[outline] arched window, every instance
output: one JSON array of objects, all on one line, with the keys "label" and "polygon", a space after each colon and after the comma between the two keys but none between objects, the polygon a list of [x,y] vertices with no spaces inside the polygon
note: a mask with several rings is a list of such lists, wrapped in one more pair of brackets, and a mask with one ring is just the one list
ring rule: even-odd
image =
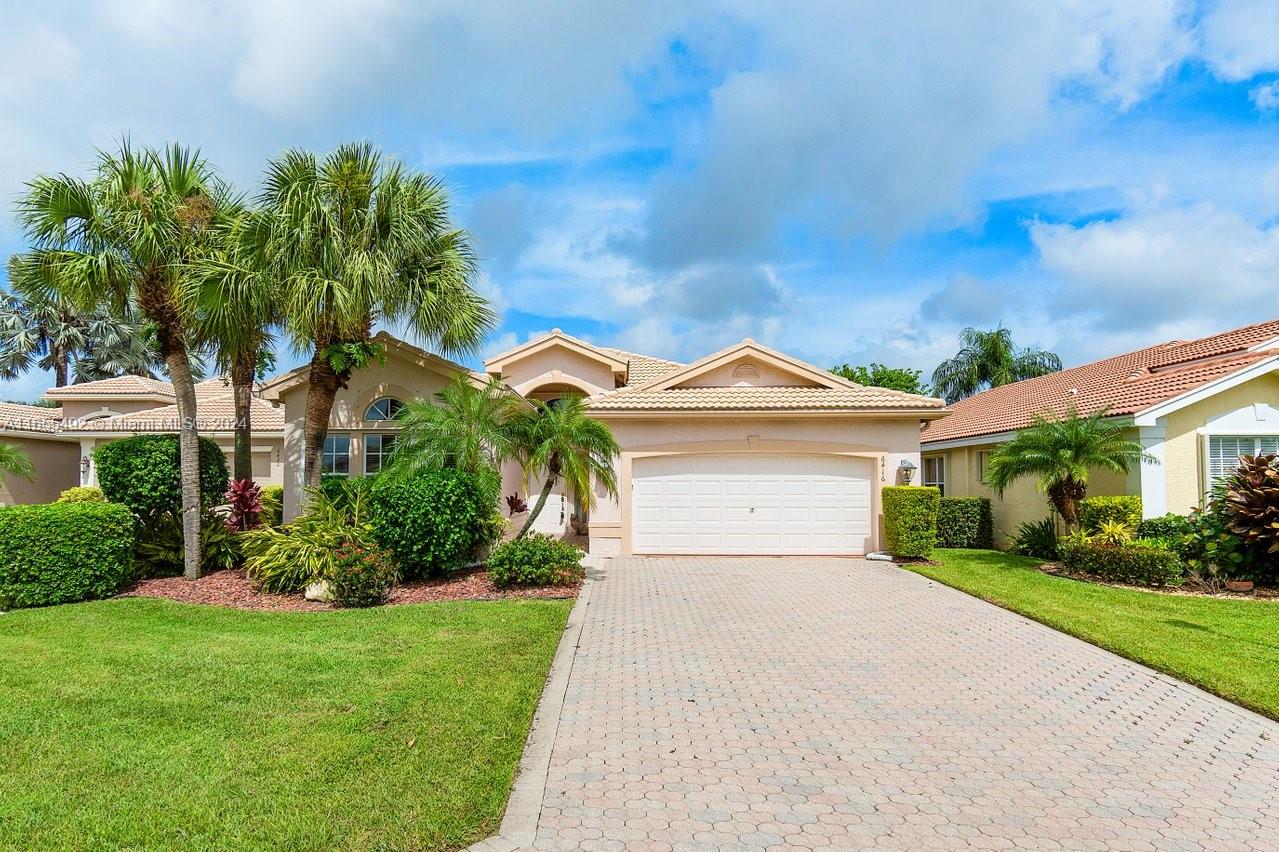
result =
[{"label": "arched window", "polygon": [[367,421],[382,421],[394,419],[404,406],[400,400],[390,397],[384,397],[376,400],[367,409],[363,418]]}]

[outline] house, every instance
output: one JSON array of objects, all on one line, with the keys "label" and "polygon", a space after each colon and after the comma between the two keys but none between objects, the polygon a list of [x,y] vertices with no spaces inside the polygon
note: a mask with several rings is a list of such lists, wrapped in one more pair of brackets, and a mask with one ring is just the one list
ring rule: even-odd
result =
[{"label": "house", "polygon": [[[355,474],[378,470],[398,429],[392,417],[406,398],[430,396],[460,371],[477,383],[492,375],[526,398],[548,401],[569,394],[586,396],[591,413],[609,425],[623,450],[616,463],[617,499],[598,492],[588,516],[576,496],[559,489],[543,515],[548,531],[563,531],[571,522],[588,531],[592,551],[604,555],[655,554],[861,554],[879,548],[879,487],[900,481],[918,466],[920,426],[948,413],[941,400],[890,390],[860,386],[748,339],[687,365],[594,344],[555,331],[488,359],[481,375],[382,333],[375,338],[386,346],[386,364],[357,371],[337,398],[323,454],[325,472]],[[261,397],[284,409],[285,517],[297,515],[302,496],[302,431],[307,371],[302,367],[263,385]],[[506,493],[534,494],[540,483],[526,481],[517,467],[508,465],[502,476]]]},{"label": "house", "polygon": [[1030,480],[1019,481],[1000,499],[982,482],[987,454],[1041,413],[1060,417],[1072,408],[1086,415],[1102,409],[1158,462],[1137,465],[1126,477],[1098,471],[1089,481],[1089,495],[1141,495],[1145,517],[1188,512],[1202,503],[1213,482],[1235,466],[1240,455],[1279,451],[1279,320],[1271,320],[1195,340],[1174,340],[1071,369],[988,390],[954,404],[948,418],[927,424],[922,437],[922,483],[940,486],[946,495],[991,497],[996,528],[1006,541],[1020,523],[1038,520],[1051,514],[1045,499]]},{"label": "house", "polygon": [[59,435],[62,416],[61,409],[57,408],[10,403],[0,403],[0,440],[17,447],[28,455],[35,467],[37,475],[32,481],[11,475],[0,478],[0,506],[18,503],[41,503],[53,501],[61,491],[78,484],[79,447],[76,439]]}]

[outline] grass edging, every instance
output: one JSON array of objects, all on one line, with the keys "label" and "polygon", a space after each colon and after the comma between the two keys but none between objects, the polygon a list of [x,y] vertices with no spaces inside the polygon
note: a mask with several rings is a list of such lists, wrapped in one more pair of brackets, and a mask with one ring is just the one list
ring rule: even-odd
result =
[{"label": "grass edging", "polygon": [[1040,561],[992,551],[939,550],[934,553],[937,564],[903,564],[903,568],[1201,688],[1230,702],[1279,721],[1279,685],[1272,673],[1279,669],[1279,642],[1274,635],[1274,626],[1279,620],[1279,607],[1269,602],[1165,594],[1093,584],[1045,574],[1036,569]]}]

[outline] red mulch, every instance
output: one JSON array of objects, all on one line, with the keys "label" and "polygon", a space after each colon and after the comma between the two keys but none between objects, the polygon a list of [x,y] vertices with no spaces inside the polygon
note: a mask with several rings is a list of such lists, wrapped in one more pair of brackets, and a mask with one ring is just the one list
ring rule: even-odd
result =
[{"label": "red mulch", "polygon": [[[120,597],[149,597],[251,610],[284,611],[319,611],[335,609],[332,604],[307,601],[301,594],[283,595],[264,594],[256,590],[243,570],[225,570],[212,573],[192,582],[180,577],[155,578],[141,581],[122,593]],[[477,570],[445,579],[413,582],[393,587],[388,600],[389,605],[445,601],[476,600],[492,600],[510,598],[573,598],[578,594],[582,582],[550,587],[500,589],[494,585],[487,571]]]}]

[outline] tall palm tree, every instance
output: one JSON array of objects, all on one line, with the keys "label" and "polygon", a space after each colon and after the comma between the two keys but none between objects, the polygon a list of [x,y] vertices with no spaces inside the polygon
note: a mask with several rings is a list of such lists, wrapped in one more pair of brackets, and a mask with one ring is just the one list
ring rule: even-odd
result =
[{"label": "tall palm tree", "polygon": [[251,250],[257,272],[278,282],[284,326],[297,349],[311,353],[304,425],[304,483],[319,486],[321,455],[336,394],[347,383],[350,373],[381,356],[371,339],[375,323],[404,327],[449,355],[474,351],[496,319],[487,301],[472,288],[475,263],[469,234],[451,224],[445,189],[435,178],[406,169],[367,144],[348,144],[321,159],[311,153],[291,149],[269,163],[259,205],[268,218],[268,232]]},{"label": "tall palm tree", "polygon": [[933,390],[949,403],[971,396],[987,388],[996,387],[1062,370],[1062,361],[1056,354],[1035,348],[1015,348],[1010,330],[1001,326],[993,330],[985,331],[969,327],[962,331],[960,337],[962,348],[955,356],[942,362],[934,371],[932,378]]},{"label": "tall palm tree", "polygon": [[22,280],[52,296],[58,295],[85,311],[105,304],[120,314],[132,303],[154,328],[157,350],[173,383],[180,424],[179,428],[185,577],[198,578],[201,560],[196,412],[190,348],[191,318],[180,295],[190,262],[202,252],[208,234],[220,216],[227,191],[198,152],[175,144],[163,150],[137,149],[125,141],[116,152],[100,152],[94,175],[89,181],[66,175],[40,175],[31,180],[18,206],[18,219],[33,248],[14,259]]},{"label": "tall palm tree", "polygon": [[542,510],[554,486],[562,479],[572,490],[583,509],[590,509],[593,500],[592,479],[599,484],[609,496],[616,497],[617,493],[613,462],[620,453],[620,449],[609,428],[601,422],[590,417],[581,397],[565,397],[549,403],[537,402],[513,416],[510,427],[515,452],[521,460],[526,474],[543,477],[543,485],[538,498],[516,539],[525,536]]},{"label": "tall palm tree", "polygon": [[1078,504],[1086,495],[1090,472],[1096,468],[1126,475],[1131,465],[1142,462],[1157,463],[1154,458],[1144,453],[1139,443],[1124,438],[1124,427],[1109,423],[1104,419],[1107,413],[1104,408],[1086,417],[1072,410],[1059,419],[1038,415],[1031,425],[1018,431],[1012,439],[998,446],[988,459],[985,480],[1001,497],[1013,482],[1024,477],[1036,477],[1038,489],[1046,495],[1069,529],[1074,530],[1078,522]]},{"label": "tall palm tree", "polygon": [[12,292],[0,293],[0,378],[13,379],[33,368],[52,370],[56,386],[62,387],[73,380],[78,382],[129,374],[153,377],[158,365],[154,348],[147,344],[144,326],[128,315],[116,316],[106,309],[81,310],[60,295],[41,292],[38,287],[29,292],[23,279],[24,267],[22,263],[10,262],[9,281]]},{"label": "tall palm tree", "polygon": [[234,215],[229,215],[215,233],[209,250],[200,260],[185,292],[192,314],[198,318],[198,336],[216,350],[217,367],[230,376],[235,417],[234,434],[233,480],[252,480],[252,396],[255,382],[274,361],[270,347],[273,339],[272,329],[281,319],[278,281],[254,263],[254,259],[269,234],[269,217],[259,211],[249,210],[236,201]]},{"label": "tall palm tree", "polygon": [[15,475],[29,480],[34,479],[36,473],[34,465],[28,455],[19,447],[8,442],[0,441],[0,475]]},{"label": "tall palm tree", "polygon": [[431,399],[418,398],[407,402],[397,418],[401,426],[387,474],[392,476],[420,469],[435,469],[450,467],[473,473],[497,469],[502,462],[514,454],[514,445],[511,425],[518,412],[530,405],[494,377],[479,388],[465,376],[458,374]]}]

